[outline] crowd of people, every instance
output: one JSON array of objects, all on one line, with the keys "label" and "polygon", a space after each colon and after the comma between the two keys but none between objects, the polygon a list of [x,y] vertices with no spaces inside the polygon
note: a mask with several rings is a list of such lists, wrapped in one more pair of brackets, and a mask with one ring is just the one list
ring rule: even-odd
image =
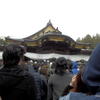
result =
[{"label": "crowd of people", "polygon": [[2,62],[0,62],[0,92],[1,100],[90,100],[88,99],[95,100],[99,100],[100,96],[100,88],[99,73],[100,69],[99,65],[100,65],[99,60],[100,56],[100,44],[95,48],[86,64],[78,64],[78,62],[76,61],[72,61],[63,57],[60,57],[54,60],[51,65],[47,68],[44,67],[38,63],[30,62],[29,61],[27,62],[24,61],[24,55],[26,52],[26,50],[21,46],[15,43],[13,43],[5,46],[2,57],[3,57]]}]

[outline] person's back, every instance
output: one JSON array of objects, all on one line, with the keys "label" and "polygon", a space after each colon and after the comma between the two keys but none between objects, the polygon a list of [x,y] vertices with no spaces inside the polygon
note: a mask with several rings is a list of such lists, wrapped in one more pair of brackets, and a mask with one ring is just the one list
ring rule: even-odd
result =
[{"label": "person's back", "polygon": [[[64,73],[63,74],[63,75],[54,74],[50,76],[50,78],[48,82],[49,87],[50,88],[48,89],[53,88],[53,91],[48,91],[51,92],[53,93],[53,100],[59,99],[58,98],[61,94],[66,85],[70,83],[72,78],[72,75],[70,73],[66,72]],[[52,88],[52,86],[53,86],[53,87]],[[50,100],[51,100],[51,99],[50,98]]]},{"label": "person's back", "polygon": [[30,74],[34,77],[36,85],[37,91],[37,99],[40,100],[41,100],[41,94],[42,82],[41,78],[39,73],[35,71],[32,65],[28,65],[29,71]]},{"label": "person's back", "polygon": [[13,43],[14,44],[10,44],[6,46],[3,52],[3,62],[4,66],[1,70],[0,68],[0,95],[2,99],[3,100],[37,100],[36,93],[37,92],[36,89],[34,78],[26,71],[22,67],[18,65],[21,61],[23,58],[23,56],[25,52],[23,48],[17,44]]},{"label": "person's back", "polygon": [[47,100],[47,86],[48,80],[47,82],[48,78],[47,79],[48,75],[48,69],[44,67],[42,67],[39,72],[40,74],[43,85],[42,90],[42,97],[41,95],[42,100]]},{"label": "person's back", "polygon": [[55,74],[51,75],[48,82],[48,100],[56,100],[60,97],[62,92],[66,85],[70,83],[73,76],[74,75],[72,75],[66,70],[67,68],[67,62],[65,58],[63,57],[61,57],[56,60]]}]

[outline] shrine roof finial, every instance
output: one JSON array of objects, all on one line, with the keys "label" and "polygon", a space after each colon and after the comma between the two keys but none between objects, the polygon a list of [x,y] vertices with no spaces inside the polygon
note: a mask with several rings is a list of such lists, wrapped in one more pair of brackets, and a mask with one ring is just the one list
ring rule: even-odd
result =
[{"label": "shrine roof finial", "polygon": [[52,25],[51,20],[48,20],[50,21],[46,24],[48,25]]}]

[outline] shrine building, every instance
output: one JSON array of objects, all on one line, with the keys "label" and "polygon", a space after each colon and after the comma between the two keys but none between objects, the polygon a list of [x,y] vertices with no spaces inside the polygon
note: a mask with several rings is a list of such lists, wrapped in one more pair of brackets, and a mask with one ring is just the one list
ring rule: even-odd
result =
[{"label": "shrine building", "polygon": [[26,47],[27,52],[35,53],[44,54],[56,53],[59,54],[71,55],[82,54],[86,53],[86,51],[82,51],[83,49],[85,50],[92,44],[88,43],[78,43],[69,36],[62,34],[61,30],[60,32],[58,28],[54,28],[53,23],[52,25],[51,21],[49,21],[46,26],[37,32],[27,37],[21,39],[7,38],[9,37],[4,38],[6,39],[6,42],[7,44],[12,43],[17,43]]}]

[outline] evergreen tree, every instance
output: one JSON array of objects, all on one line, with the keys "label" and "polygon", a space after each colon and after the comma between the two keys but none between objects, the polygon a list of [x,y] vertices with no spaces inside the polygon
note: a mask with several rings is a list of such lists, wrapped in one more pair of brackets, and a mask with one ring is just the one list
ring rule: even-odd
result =
[{"label": "evergreen tree", "polygon": [[100,41],[100,34],[96,33],[97,34],[92,36],[92,38],[88,33],[84,38],[80,39],[79,36],[77,40],[76,38],[76,42],[83,43],[91,43],[90,49],[94,49],[96,46]]}]

